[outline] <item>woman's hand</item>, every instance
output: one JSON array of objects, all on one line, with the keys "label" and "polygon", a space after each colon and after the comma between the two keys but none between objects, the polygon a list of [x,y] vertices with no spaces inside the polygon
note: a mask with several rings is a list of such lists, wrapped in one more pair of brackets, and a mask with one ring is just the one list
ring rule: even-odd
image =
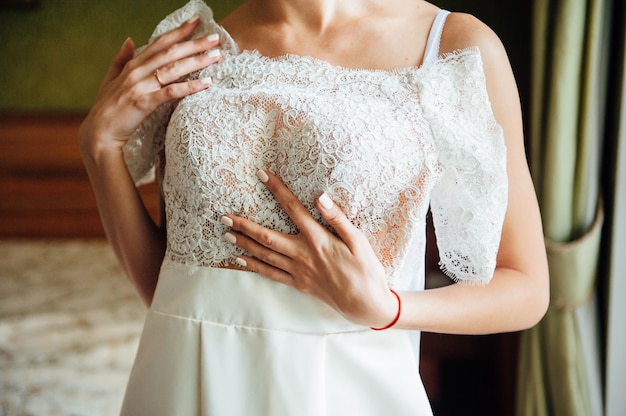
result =
[{"label": "woman's hand", "polygon": [[218,61],[221,57],[217,51],[205,53],[219,45],[218,35],[189,40],[201,20],[194,19],[161,36],[135,56],[134,43],[129,39],[125,41],[105,76],[93,107],[83,122],[79,131],[79,144],[84,163],[93,188],[105,232],[122,267],[136,287],[146,304],[150,305],[156,285],[166,246],[166,237],[162,226],[156,224],[147,211],[125,165],[122,148],[144,119],[162,104],[208,88],[210,84],[210,79],[179,81],[185,76]]},{"label": "woman's hand", "polygon": [[268,229],[244,218],[228,215],[221,219],[224,224],[232,227],[233,231],[226,234],[224,238],[245,250],[251,256],[242,256],[237,259],[238,264],[267,278],[293,287],[300,291],[311,295],[325,302],[353,322],[373,327],[382,327],[393,321],[398,309],[397,300],[389,290],[385,276],[385,271],[364,235],[350,222],[342,211],[323,193],[316,204],[325,221],[338,233],[337,237],[316,221],[287,187],[277,177],[260,170],[258,175],[274,195],[301,232],[296,235],[289,235]]},{"label": "woman's hand", "polygon": [[205,53],[218,45],[220,39],[216,35],[192,40],[187,40],[201,21],[197,18],[183,24],[178,28],[161,36],[133,58],[135,46],[132,40],[128,39],[124,42],[119,53],[114,59],[102,83],[94,105],[83,123],[79,132],[79,141],[82,151],[90,154],[105,149],[120,149],[144,119],[162,104],[208,88],[211,82],[210,78],[177,82],[182,77],[218,61],[220,57],[219,52]]}]

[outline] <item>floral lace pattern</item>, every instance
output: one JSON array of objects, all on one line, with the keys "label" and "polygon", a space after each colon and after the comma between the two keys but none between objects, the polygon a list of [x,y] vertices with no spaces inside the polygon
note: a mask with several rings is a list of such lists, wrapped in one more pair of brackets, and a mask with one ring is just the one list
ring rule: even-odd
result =
[{"label": "floral lace pattern", "polygon": [[492,278],[507,200],[506,153],[502,132],[494,119],[487,94],[480,53],[476,48],[459,51],[439,59],[433,65],[389,71],[341,68],[313,58],[291,55],[268,59],[255,51],[240,51],[227,32],[213,21],[210,9],[201,0],[193,0],[159,24],[153,38],[179,25],[194,14],[203,20],[195,36],[220,33],[224,59],[192,76],[212,76],[214,86],[161,109],[146,120],[126,146],[127,163],[134,180],[138,180],[157,162],[164,166],[163,181],[168,229],[168,250],[165,259],[191,267],[227,265],[241,252],[221,238],[227,230],[218,220],[226,213],[241,215],[267,227],[287,233],[298,233],[297,229],[256,175],[259,168],[276,173],[316,218],[324,223],[315,207],[315,198],[325,191],[367,237],[386,270],[390,284],[401,289],[414,287],[423,268],[425,241],[425,217],[431,205],[443,270],[457,281],[485,284]]}]

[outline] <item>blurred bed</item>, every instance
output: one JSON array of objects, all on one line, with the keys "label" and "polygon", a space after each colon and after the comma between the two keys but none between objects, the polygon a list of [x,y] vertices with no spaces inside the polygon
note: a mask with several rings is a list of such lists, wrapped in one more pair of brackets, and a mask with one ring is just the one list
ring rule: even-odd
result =
[{"label": "blurred bed", "polygon": [[0,416],[16,415],[93,416],[118,414],[145,314],[145,308],[119,268],[109,245],[103,240],[72,240],[35,241],[13,240],[0,241]]}]

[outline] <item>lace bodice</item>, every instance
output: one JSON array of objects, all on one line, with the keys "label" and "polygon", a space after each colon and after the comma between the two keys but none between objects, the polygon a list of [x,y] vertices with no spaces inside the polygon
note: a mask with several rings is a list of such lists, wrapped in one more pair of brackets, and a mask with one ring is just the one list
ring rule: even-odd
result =
[{"label": "lace bodice", "polygon": [[323,222],[313,202],[324,190],[344,211],[352,222],[366,235],[387,272],[390,283],[401,290],[423,286],[426,213],[431,205],[443,271],[459,281],[483,284],[492,278],[507,198],[506,157],[502,131],[496,123],[488,99],[480,54],[477,48],[458,51],[441,58],[430,65],[391,71],[341,68],[313,58],[291,55],[268,59],[255,51],[240,51],[228,33],[213,20],[211,11],[201,0],[193,0],[159,24],[152,39],[176,27],[195,14],[202,18],[194,37],[220,33],[223,60],[191,76],[213,77],[213,87],[159,108],[135,133],[125,147],[127,166],[137,182],[157,163],[161,166],[163,192],[166,204],[168,247],[165,259],[188,267],[227,265],[239,254],[238,249],[222,239],[227,229],[220,222],[220,216],[229,213],[243,216],[265,226],[291,234],[299,231],[255,174],[261,167],[277,174],[319,221]]}]

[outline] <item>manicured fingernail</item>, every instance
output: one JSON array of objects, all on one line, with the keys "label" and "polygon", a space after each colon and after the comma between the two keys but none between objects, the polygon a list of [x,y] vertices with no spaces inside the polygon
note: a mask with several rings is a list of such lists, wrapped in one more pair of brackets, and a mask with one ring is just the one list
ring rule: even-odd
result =
[{"label": "manicured fingernail", "polygon": [[209,35],[205,38],[210,42],[214,42],[219,40],[220,39],[220,35],[218,33],[214,33]]},{"label": "manicured fingernail", "polygon": [[228,232],[224,234],[224,239],[230,243],[235,244],[237,240],[235,236],[231,233]]},{"label": "manicured fingernail", "polygon": [[261,182],[265,183],[269,180],[269,176],[267,174],[264,170],[258,170],[257,172],[257,176],[261,181]]},{"label": "manicured fingernail", "polygon": [[235,260],[235,263],[240,266],[243,267],[247,267],[247,263],[243,258],[239,257],[238,256]]},{"label": "manicured fingernail", "polygon": [[121,48],[119,49],[123,50],[125,45],[130,41],[132,40],[131,37],[127,37],[124,42],[123,41]]},{"label": "manicured fingernail", "polygon": [[207,51],[207,56],[211,58],[220,57],[221,57],[221,51],[218,49],[211,49],[208,53]]},{"label": "manicured fingernail", "polygon": [[200,78],[200,82],[203,84],[207,85],[208,84],[212,84],[212,78],[210,77],[202,77],[204,78]]},{"label": "manicured fingernail", "polygon": [[188,19],[186,23],[189,24],[195,23],[195,22],[199,20],[199,16],[195,15],[193,16],[192,17]]},{"label": "manicured fingernail", "polygon": [[334,203],[326,193],[324,193],[319,197],[319,201],[322,206],[326,209],[330,209],[333,207]]},{"label": "manicured fingernail", "polygon": [[226,226],[231,227],[233,226],[233,220],[230,218],[226,216],[222,216],[220,220],[221,223]]}]

